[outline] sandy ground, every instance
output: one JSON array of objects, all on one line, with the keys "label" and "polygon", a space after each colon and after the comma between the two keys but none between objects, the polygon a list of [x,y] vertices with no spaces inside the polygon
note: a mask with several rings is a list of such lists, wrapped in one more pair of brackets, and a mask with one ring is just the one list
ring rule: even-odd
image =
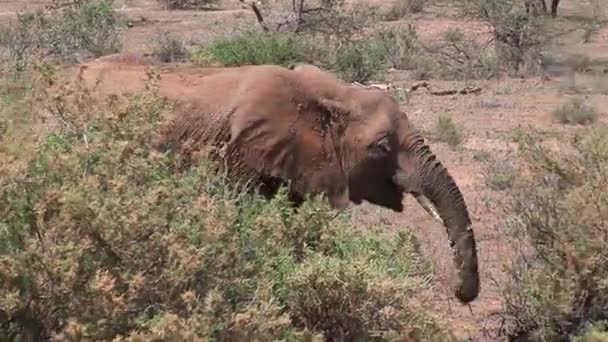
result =
[{"label": "sandy ground", "polygon": [[[552,123],[550,112],[576,95],[564,91],[567,81],[565,75],[557,74],[526,78],[501,78],[497,80],[466,82],[482,88],[482,93],[475,95],[433,96],[418,90],[403,107],[415,125],[424,130],[431,131],[438,115],[443,112],[451,114],[456,123],[461,126],[466,137],[461,147],[453,148],[444,143],[430,140],[432,149],[454,177],[462,192],[471,212],[477,239],[482,277],[482,291],[480,297],[468,307],[457,304],[450,289],[449,269],[452,265],[444,228],[432,220],[412,198],[408,198],[406,211],[399,215],[365,204],[352,209],[354,214],[364,224],[384,221],[397,222],[405,229],[412,229],[421,242],[425,254],[433,261],[436,270],[431,289],[417,297],[420,304],[452,327],[458,336],[476,341],[496,341],[497,321],[494,314],[503,308],[498,290],[494,284],[504,278],[503,267],[509,260],[511,248],[505,236],[505,192],[492,190],[487,186],[484,174],[485,164],[474,157],[484,151],[496,158],[512,158],[517,145],[511,141],[513,130],[519,126],[532,126],[548,133],[546,144],[558,149],[579,127]],[[150,0],[117,0],[118,9],[129,18],[133,25],[125,34],[123,52],[140,54],[150,50],[151,37],[164,32],[170,32],[192,40],[201,41],[215,35],[229,32],[242,25],[255,25],[255,17],[237,1],[226,1],[215,11],[166,11]],[[446,11],[443,6],[432,6],[423,13],[395,22],[390,25],[415,24],[422,41],[432,41],[446,31],[460,26],[462,21],[455,12]],[[582,54],[600,62],[608,58],[608,27],[602,27],[587,44],[575,36],[567,38],[550,52],[561,59],[574,54]],[[46,1],[14,1],[0,0],[0,21],[10,20],[14,11],[40,8]],[[608,122],[608,85],[603,93],[591,92],[584,95],[600,114],[598,125]],[[559,20],[566,21],[581,15],[580,7],[575,0],[562,0]],[[465,29],[466,36],[481,39],[488,36],[489,28],[481,23],[468,20]],[[465,82],[430,80],[434,89],[450,89],[464,86]],[[389,73],[388,77],[394,80],[396,85],[409,86],[415,81],[397,73]],[[579,82],[588,82],[582,77],[578,77]],[[608,76],[604,76],[603,82],[608,83]]]}]

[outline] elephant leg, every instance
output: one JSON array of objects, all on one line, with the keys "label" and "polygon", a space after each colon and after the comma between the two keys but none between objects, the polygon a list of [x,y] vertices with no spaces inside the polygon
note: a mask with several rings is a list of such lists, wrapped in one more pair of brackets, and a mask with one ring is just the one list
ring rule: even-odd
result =
[{"label": "elephant leg", "polygon": [[278,192],[281,187],[286,187],[288,190],[287,197],[289,202],[292,207],[298,209],[305,201],[305,197],[291,190],[287,181],[284,180],[277,177],[275,177],[260,175],[257,188],[258,193],[268,200],[272,199]]}]

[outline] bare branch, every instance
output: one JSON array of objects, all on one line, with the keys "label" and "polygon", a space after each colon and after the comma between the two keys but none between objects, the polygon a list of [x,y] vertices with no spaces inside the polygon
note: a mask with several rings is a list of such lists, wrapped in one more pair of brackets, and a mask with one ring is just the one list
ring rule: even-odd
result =
[{"label": "bare branch", "polygon": [[[431,90],[431,84],[427,81],[422,81],[412,85],[412,86],[405,90],[405,91],[409,93],[418,90],[419,88],[423,88],[427,89],[428,93],[435,96],[443,96],[459,94],[463,95],[480,93],[482,90],[482,88],[475,86],[467,86],[461,89],[455,89],[443,90],[435,91]],[[391,84],[375,84],[365,85],[358,82],[352,82],[351,84],[359,87],[368,88],[372,88],[379,89],[387,91],[395,86]]]},{"label": "bare branch", "polygon": [[250,6],[255,15],[258,22],[262,28],[264,32],[269,32],[269,30],[267,26],[264,21],[263,17],[259,9],[254,1],[249,2],[251,3],[246,3],[245,0],[240,0],[241,3],[245,4]]}]

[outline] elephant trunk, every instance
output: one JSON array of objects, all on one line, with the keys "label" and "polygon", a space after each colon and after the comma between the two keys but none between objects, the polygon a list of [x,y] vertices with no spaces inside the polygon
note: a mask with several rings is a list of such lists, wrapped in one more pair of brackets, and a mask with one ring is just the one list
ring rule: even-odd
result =
[{"label": "elephant trunk", "polygon": [[[465,303],[472,301],[478,296],[480,285],[478,270],[478,262],[475,239],[467,207],[461,192],[451,176],[425,143],[422,137],[417,134],[407,140],[411,142],[402,148],[406,150],[403,154],[402,172],[398,173],[395,182],[404,187],[404,190],[410,192],[419,200],[420,204],[436,218],[442,222],[446,228],[450,246],[454,252],[455,263],[458,270],[459,284],[455,294],[458,299]],[[429,201],[437,208],[437,213],[428,205],[422,201]],[[414,170],[408,172],[404,170]]]}]

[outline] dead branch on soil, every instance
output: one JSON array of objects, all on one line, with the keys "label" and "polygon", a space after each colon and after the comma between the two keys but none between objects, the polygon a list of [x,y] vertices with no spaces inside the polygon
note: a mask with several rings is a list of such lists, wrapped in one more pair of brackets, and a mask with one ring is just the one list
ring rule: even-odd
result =
[{"label": "dead branch on soil", "polygon": [[482,88],[475,86],[467,86],[461,89],[451,89],[447,90],[435,91],[431,90],[430,84],[426,81],[422,81],[415,84],[407,90],[408,92],[412,92],[422,87],[427,88],[428,93],[435,96],[443,96],[459,94],[464,95],[471,94],[475,94],[481,92]]},{"label": "dead branch on soil", "polygon": [[[445,96],[459,94],[463,95],[480,93],[483,90],[479,87],[475,86],[467,86],[461,89],[457,89],[441,90],[437,91],[431,90],[431,84],[427,81],[422,81],[414,84],[410,87],[404,90],[408,93],[416,91],[420,88],[425,88],[430,95],[439,96]],[[383,90],[387,91],[390,89],[396,89],[396,87],[391,84],[375,84],[365,85],[358,82],[351,83],[356,86],[367,88],[374,88]]]},{"label": "dead branch on soil", "polygon": [[480,93],[482,89],[476,86],[467,86],[461,89],[454,89],[435,91],[431,90],[431,85],[427,81],[423,81],[417,83],[413,85],[405,91],[410,92],[415,91],[422,87],[426,89],[430,95],[439,96],[443,96],[459,94],[463,95]]}]

